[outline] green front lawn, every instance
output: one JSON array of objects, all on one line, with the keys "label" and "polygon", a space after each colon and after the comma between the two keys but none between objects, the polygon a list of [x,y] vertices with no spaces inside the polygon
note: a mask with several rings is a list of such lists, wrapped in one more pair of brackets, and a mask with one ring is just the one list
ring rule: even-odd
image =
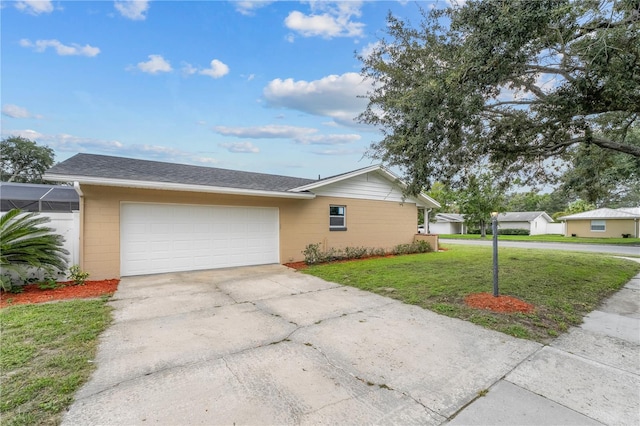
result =
[{"label": "green front lawn", "polygon": [[0,353],[0,381],[2,388],[0,399],[0,416],[2,425],[59,424],[64,412],[73,400],[74,394],[88,378],[94,368],[93,360],[97,346],[97,337],[111,322],[110,308],[106,304],[106,298],[101,300],[79,300],[33,305],[17,305],[0,310],[0,323],[2,330]]},{"label": "green front lawn", "polygon": [[310,266],[304,272],[338,283],[374,292],[450,316],[462,319],[515,336],[545,343],[565,331],[571,326],[580,324],[584,316],[595,309],[602,300],[620,288],[640,271],[640,263],[599,254],[504,248],[499,249],[499,280],[500,294],[512,296],[534,305],[536,309],[532,314],[502,314],[468,307],[463,300],[469,294],[492,291],[492,247],[464,246],[455,245],[443,252],[421,254]]},{"label": "green front lawn", "polygon": [[[521,241],[544,242],[578,243],[589,244],[603,244],[626,245],[640,245],[640,238],[598,238],[576,237],[567,237],[560,235],[538,235],[532,236],[510,235],[499,235],[497,239],[504,241]],[[481,238],[479,234],[439,234],[439,238],[444,239],[455,239],[476,240],[480,240]],[[493,236],[487,235],[486,240],[491,240]]]}]

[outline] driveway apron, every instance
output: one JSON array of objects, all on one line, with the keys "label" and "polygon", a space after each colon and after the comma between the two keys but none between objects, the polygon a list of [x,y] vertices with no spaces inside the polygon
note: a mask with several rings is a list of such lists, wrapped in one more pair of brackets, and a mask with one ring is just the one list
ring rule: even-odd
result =
[{"label": "driveway apron", "polygon": [[[517,385],[549,361],[544,352],[561,350],[512,337],[378,295],[335,284],[276,265],[123,278],[112,301],[114,324],[102,334],[96,359],[97,369],[87,384],[76,394],[76,400],[62,421],[65,425],[204,424],[443,424],[462,412],[489,389],[511,394],[508,385],[529,395],[533,393]],[[559,404],[557,411],[571,420],[592,420]],[[513,379],[508,383],[503,380],[509,373]]]}]

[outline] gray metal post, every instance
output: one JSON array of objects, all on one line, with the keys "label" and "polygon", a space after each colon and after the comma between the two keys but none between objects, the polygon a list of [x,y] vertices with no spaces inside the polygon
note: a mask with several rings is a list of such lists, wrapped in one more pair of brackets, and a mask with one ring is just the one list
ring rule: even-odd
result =
[{"label": "gray metal post", "polygon": [[497,298],[499,294],[498,279],[498,239],[497,214],[492,214],[492,223],[493,245],[493,296]]}]

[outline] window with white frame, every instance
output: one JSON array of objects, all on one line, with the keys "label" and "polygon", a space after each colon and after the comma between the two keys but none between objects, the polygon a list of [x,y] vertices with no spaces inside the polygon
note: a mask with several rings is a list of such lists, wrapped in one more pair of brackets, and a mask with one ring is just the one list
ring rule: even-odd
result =
[{"label": "window with white frame", "polygon": [[346,206],[330,205],[329,214],[329,222],[331,231],[346,231]]},{"label": "window with white frame", "polygon": [[606,221],[604,220],[591,220],[591,231],[596,232],[605,232],[606,228]]}]

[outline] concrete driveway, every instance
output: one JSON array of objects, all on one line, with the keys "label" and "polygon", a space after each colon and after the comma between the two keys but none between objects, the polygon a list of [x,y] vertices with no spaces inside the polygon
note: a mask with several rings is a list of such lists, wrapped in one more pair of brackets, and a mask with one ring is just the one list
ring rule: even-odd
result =
[{"label": "concrete driveway", "polygon": [[[563,348],[552,348],[511,337],[374,294],[335,284],[276,265],[123,278],[113,301],[115,323],[101,336],[96,372],[80,391],[62,423],[67,425],[204,424],[443,424],[452,419],[461,424],[495,423],[491,403],[504,410],[504,395],[516,398],[510,417],[501,417],[506,423],[555,424],[608,424],[638,423],[637,404],[633,402],[640,387],[638,372],[630,373],[606,365],[605,372],[591,377],[597,369],[591,362],[582,376],[576,354],[567,358]],[[593,392],[594,386],[601,386],[586,409],[566,398],[559,403],[543,397],[546,388],[576,372],[582,392]],[[554,362],[563,361],[563,377],[547,377]],[[637,346],[621,353],[637,366]],[[606,405],[596,398],[608,391]],[[536,382],[537,390],[526,390],[529,382]],[[615,401],[624,393],[629,394],[622,402]],[[482,399],[489,401],[489,406],[474,402]]]}]

